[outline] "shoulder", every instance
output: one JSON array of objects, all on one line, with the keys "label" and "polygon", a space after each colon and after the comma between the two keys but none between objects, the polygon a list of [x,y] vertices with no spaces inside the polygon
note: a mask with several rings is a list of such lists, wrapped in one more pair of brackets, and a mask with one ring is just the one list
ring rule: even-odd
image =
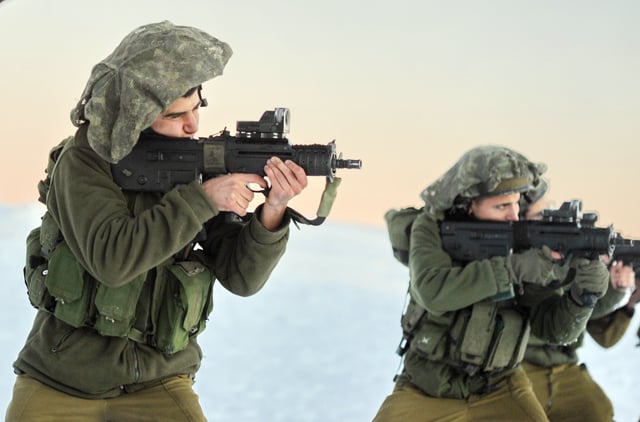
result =
[{"label": "shoulder", "polygon": [[70,137],[65,140],[65,144],[58,158],[58,166],[77,171],[87,172],[91,173],[97,171],[102,173],[106,172],[110,172],[110,164],[99,156],[91,147],[88,142],[86,135],[86,129],[82,127],[77,130],[74,136]]},{"label": "shoulder", "polygon": [[412,228],[413,231],[422,230],[429,230],[427,231],[437,230],[441,223],[444,219],[444,215],[438,212],[434,213],[427,210],[422,210],[416,217]]}]

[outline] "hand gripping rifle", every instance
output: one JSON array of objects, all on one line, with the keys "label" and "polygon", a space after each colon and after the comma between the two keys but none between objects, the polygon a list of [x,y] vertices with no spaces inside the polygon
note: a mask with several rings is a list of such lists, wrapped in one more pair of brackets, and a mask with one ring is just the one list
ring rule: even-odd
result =
[{"label": "hand gripping rifle", "polygon": [[259,121],[237,121],[237,134],[233,137],[226,129],[217,135],[199,139],[172,138],[145,132],[129,154],[112,166],[113,179],[123,190],[143,192],[166,192],[177,186],[187,184],[195,180],[202,181],[228,173],[250,173],[264,176],[264,166],[270,157],[276,156],[284,160],[292,160],[302,167],[308,176],[327,176],[327,184],[316,220],[309,220],[299,215],[306,223],[317,225],[323,222],[331,207],[337,186],[336,169],[361,169],[362,162],[358,159],[342,159],[341,154],[337,156],[335,140],[327,144],[294,145],[283,135],[289,132],[290,114],[288,108],[276,108],[264,112]]},{"label": "hand gripping rifle", "polygon": [[635,240],[623,238],[620,234],[617,234],[615,238],[615,247],[611,261],[621,261],[625,265],[631,266],[636,274],[636,277],[640,277],[640,240]]}]

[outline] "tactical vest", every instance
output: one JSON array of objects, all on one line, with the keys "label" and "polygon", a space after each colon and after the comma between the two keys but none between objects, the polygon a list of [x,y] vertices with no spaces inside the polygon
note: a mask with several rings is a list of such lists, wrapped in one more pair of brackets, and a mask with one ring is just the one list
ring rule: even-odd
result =
[{"label": "tactical vest", "polygon": [[402,356],[408,349],[431,361],[444,363],[457,368],[472,376],[479,372],[488,373],[515,368],[523,359],[530,331],[528,318],[512,307],[511,301],[497,302],[490,300],[479,302],[467,308],[438,316],[428,313],[412,299],[402,317],[403,339],[397,353]]},{"label": "tactical vest", "polygon": [[[41,226],[31,231],[27,238],[27,253],[24,273],[29,299],[33,307],[52,313],[57,318],[74,327],[91,327],[103,336],[126,337],[134,341],[147,344],[168,355],[184,350],[191,338],[204,330],[208,316],[213,308],[212,294],[214,278],[210,271],[198,258],[198,252],[189,252],[187,260],[176,261],[173,257],[165,264],[138,276],[128,283],[118,287],[110,287],[96,280],[82,267],[65,242],[50,214],[46,211]],[[63,152],[68,138],[51,150],[47,171],[48,175],[39,185],[40,201],[45,203],[48,191],[57,160]]]}]

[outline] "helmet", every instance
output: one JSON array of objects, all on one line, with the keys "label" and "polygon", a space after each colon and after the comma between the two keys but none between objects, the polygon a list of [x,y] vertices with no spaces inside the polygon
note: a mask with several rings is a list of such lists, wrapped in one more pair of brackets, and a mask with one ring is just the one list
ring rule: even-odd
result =
[{"label": "helmet", "polygon": [[432,212],[444,211],[455,206],[466,207],[472,199],[488,196],[528,192],[540,183],[540,175],[546,171],[546,165],[542,163],[533,163],[521,154],[511,149],[501,146],[487,145],[474,148],[466,153],[440,178],[423,190],[421,197],[425,202],[427,209]]},{"label": "helmet", "polygon": [[169,20],[139,27],[127,35],[110,55],[93,67],[90,77],[79,102],[71,112],[72,123],[76,126],[88,124],[87,135],[90,146],[105,160],[115,163],[128,154],[139,139],[140,132],[150,126],[159,115],[189,90],[221,74],[232,53],[231,49],[227,44],[196,28],[174,25]]},{"label": "helmet", "polygon": [[495,188],[491,189],[488,185],[483,186],[479,184],[478,189],[479,194],[473,198],[477,198],[487,196],[505,195],[513,193],[523,193],[532,189],[532,177],[523,175],[514,177],[502,179]]},{"label": "helmet", "polygon": [[550,203],[545,202],[541,202],[549,189],[549,183],[544,179],[540,177],[538,183],[522,195],[519,202],[520,213],[520,218],[522,219],[526,218],[531,209],[531,211],[537,214],[538,211],[548,207]]}]

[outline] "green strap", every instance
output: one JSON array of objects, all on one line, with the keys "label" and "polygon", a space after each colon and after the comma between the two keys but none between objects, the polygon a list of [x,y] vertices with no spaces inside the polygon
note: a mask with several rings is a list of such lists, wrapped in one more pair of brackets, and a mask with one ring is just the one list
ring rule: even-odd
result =
[{"label": "green strap", "polygon": [[288,208],[287,212],[296,225],[299,223],[301,224],[312,225],[316,226],[321,225],[329,214],[332,206],[337,194],[337,189],[341,182],[341,178],[336,177],[332,180],[327,176],[326,181],[325,188],[322,194],[320,203],[317,210],[315,219],[311,220],[292,208]]},{"label": "green strap", "polygon": [[[310,219],[305,216],[301,213],[292,208],[287,207],[287,214],[298,228],[299,228],[298,224],[312,225],[316,226],[321,225],[329,214],[337,193],[337,189],[341,182],[341,178],[336,177],[331,179],[327,176],[325,187],[316,214],[316,218]],[[231,213],[233,221],[240,221],[245,222],[249,221],[253,214],[252,211],[241,217]],[[268,196],[270,189],[264,189],[266,190],[254,191],[255,192],[260,192],[266,197]]]}]

